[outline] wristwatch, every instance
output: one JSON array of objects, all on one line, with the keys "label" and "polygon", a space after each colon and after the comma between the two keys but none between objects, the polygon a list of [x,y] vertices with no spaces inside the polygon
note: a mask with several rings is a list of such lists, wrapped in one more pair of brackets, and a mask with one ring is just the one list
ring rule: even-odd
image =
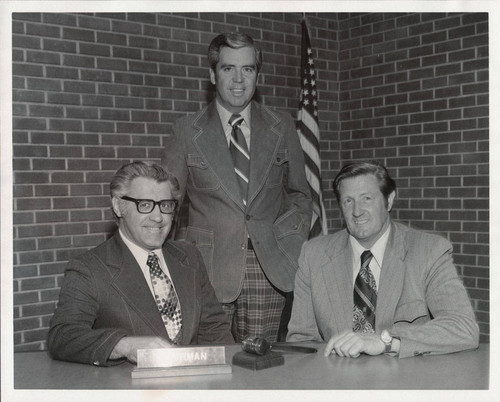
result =
[{"label": "wristwatch", "polygon": [[385,344],[385,348],[384,353],[388,353],[391,352],[393,338],[387,330],[383,330],[380,336],[381,341]]}]

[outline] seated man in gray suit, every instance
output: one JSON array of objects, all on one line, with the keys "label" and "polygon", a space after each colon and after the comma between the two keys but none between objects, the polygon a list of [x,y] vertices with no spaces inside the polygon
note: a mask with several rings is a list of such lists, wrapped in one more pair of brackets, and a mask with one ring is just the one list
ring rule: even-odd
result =
[{"label": "seated man in gray suit", "polygon": [[114,175],[110,185],[113,211],[118,221],[119,229],[116,234],[104,243],[69,262],[60,293],[58,306],[51,321],[48,337],[48,349],[55,359],[65,360],[104,366],[117,364],[126,360],[136,363],[137,349],[166,348],[175,345],[233,343],[229,322],[216,297],[207,275],[200,253],[192,244],[166,240],[170,230],[178,202],[178,180],[159,165],[140,162],[133,162],[122,167]]},{"label": "seated man in gray suit", "polygon": [[394,203],[396,184],[383,166],[375,162],[356,162],[344,166],[333,182],[334,191],[347,227],[336,234],[319,237],[305,243],[301,252],[295,283],[295,296],[287,341],[326,341],[325,356],[332,354],[348,357],[357,357],[362,353],[370,355],[389,354],[401,357],[449,353],[478,347],[479,332],[472,307],[465,289],[457,274],[452,258],[452,246],[447,240],[437,235],[425,233],[391,221],[389,214]]}]

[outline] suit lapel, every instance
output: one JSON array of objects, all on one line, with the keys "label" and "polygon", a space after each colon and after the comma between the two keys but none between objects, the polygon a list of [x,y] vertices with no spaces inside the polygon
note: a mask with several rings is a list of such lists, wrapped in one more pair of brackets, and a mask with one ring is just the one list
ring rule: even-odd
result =
[{"label": "suit lapel", "polygon": [[217,109],[215,100],[207,106],[205,113],[200,114],[199,118],[193,122],[193,127],[196,132],[193,137],[193,141],[198,151],[218,179],[221,186],[231,199],[243,209],[244,207],[232,161],[227,142]]},{"label": "suit lapel", "polygon": [[334,333],[340,333],[352,327],[352,297],[353,293],[352,270],[352,251],[348,241],[348,236],[345,230],[344,239],[327,248],[327,258],[322,267],[324,282],[329,299],[332,321],[334,328]]},{"label": "suit lapel", "polygon": [[383,266],[381,270],[380,282],[377,301],[376,316],[376,327],[378,331],[384,329],[392,327],[394,314],[403,289],[405,273],[405,266],[404,261],[406,256],[406,252],[404,234],[393,222],[391,225],[391,233],[386,248],[383,261]]},{"label": "suit lapel", "polygon": [[280,121],[266,111],[256,102],[252,102],[251,117],[250,171],[249,183],[248,206],[253,201],[264,185],[274,161],[278,146],[280,142],[281,134],[274,128]]},{"label": "suit lapel", "polygon": [[138,314],[149,327],[159,336],[166,337],[166,330],[160,316],[155,302],[141,269],[137,263],[135,258],[129,249],[123,242],[118,232],[113,239],[113,245],[108,256],[107,264],[115,273],[111,285],[121,294],[123,298]]}]

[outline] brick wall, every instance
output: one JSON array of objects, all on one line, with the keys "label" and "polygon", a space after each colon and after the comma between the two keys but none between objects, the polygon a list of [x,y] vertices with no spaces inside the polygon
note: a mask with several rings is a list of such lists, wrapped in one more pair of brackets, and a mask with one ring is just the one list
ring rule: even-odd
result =
[{"label": "brick wall", "polygon": [[[13,88],[14,250],[14,342],[16,350],[44,349],[49,320],[55,307],[66,260],[105,240],[115,229],[109,205],[108,184],[112,173],[124,163],[137,159],[158,160],[164,139],[169,135],[173,121],[186,113],[197,111],[213,97],[205,54],[210,39],[221,31],[238,29],[248,32],[263,46],[264,66],[258,81],[257,99],[263,103],[295,114],[298,105],[301,13],[245,13],[108,14],[14,13],[12,27]],[[488,14],[357,14],[317,13],[308,15],[318,81],[323,175],[329,231],[336,231],[342,225],[330,183],[343,162],[353,159],[376,158],[387,164],[400,187],[394,217],[415,226],[444,234],[454,243],[456,262],[472,299],[481,328],[482,340],[489,340],[488,125]]]}]

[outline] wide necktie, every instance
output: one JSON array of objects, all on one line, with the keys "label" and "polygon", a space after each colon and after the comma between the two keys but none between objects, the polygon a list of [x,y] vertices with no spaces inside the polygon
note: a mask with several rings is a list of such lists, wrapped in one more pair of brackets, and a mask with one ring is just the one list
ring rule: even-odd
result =
[{"label": "wide necktie", "polygon": [[248,180],[250,168],[250,157],[248,147],[242,131],[239,126],[244,121],[243,117],[238,114],[233,114],[229,120],[229,124],[232,126],[232,130],[229,147],[241,192],[244,205],[246,205],[248,188]]},{"label": "wide necktie", "polygon": [[355,281],[353,297],[354,302],[353,311],[353,331],[356,332],[371,333],[375,332],[375,313],[377,297],[377,288],[375,279],[369,267],[369,265],[373,257],[372,253],[368,250],[362,253],[361,258],[361,267]]},{"label": "wide necktie", "polygon": [[154,252],[148,255],[147,265],[150,270],[151,279],[155,295],[155,299],[163,321],[170,339],[175,343],[177,342],[180,335],[180,330],[182,326],[182,318],[180,306],[175,290],[169,277],[161,270],[158,257]]}]

